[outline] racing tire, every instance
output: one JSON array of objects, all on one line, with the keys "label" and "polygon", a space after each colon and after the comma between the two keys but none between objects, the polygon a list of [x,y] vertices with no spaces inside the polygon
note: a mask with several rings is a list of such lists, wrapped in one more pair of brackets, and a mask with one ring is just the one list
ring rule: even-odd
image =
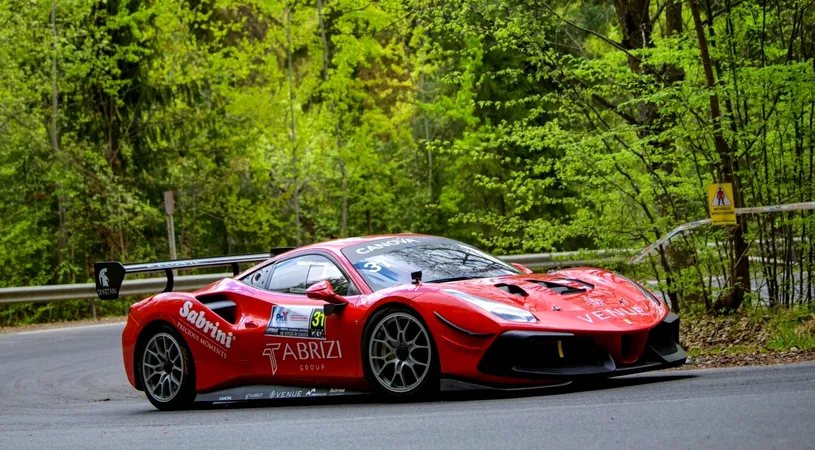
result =
[{"label": "racing tire", "polygon": [[180,333],[174,328],[168,325],[162,325],[148,331],[137,351],[137,363],[135,371],[140,380],[143,391],[153,406],[162,411],[168,411],[188,409],[192,408],[196,396],[195,385],[195,369],[190,350]]},{"label": "racing tire", "polygon": [[440,367],[437,349],[427,325],[415,311],[403,306],[388,306],[376,312],[367,323],[362,339],[363,371],[367,380],[382,398],[393,401],[406,401],[431,397],[439,392]]}]

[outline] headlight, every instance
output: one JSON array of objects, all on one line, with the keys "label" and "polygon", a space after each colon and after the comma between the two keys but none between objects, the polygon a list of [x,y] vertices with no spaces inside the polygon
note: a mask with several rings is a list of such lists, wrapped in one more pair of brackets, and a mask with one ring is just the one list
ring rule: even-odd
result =
[{"label": "headlight", "polygon": [[444,291],[477,307],[482,309],[505,320],[513,322],[532,323],[537,321],[535,317],[529,311],[502,303],[454,290],[449,289]]},{"label": "headlight", "polygon": [[617,276],[624,279],[637,288],[643,295],[654,303],[658,306],[664,305],[666,308],[670,310],[670,306],[666,301],[662,301],[638,283],[623,276],[616,273]]}]

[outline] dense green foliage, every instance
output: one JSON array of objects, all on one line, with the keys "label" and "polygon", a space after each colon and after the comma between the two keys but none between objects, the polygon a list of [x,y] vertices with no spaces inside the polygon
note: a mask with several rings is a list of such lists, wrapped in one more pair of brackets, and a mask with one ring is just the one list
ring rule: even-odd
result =
[{"label": "dense green foliage", "polygon": [[[664,2],[617,0],[612,3],[523,0],[316,0],[312,2],[209,0],[3,0],[0,13],[0,285],[15,286],[89,281],[94,259],[138,261],[169,258],[161,192],[176,192],[175,226],[179,257],[238,253],[354,235],[412,231],[450,236],[502,253],[611,248],[643,248],[682,223],[707,217],[705,183],[731,180],[737,188],[737,207],[812,201],[815,104],[815,15],[812,4],[799,0]],[[742,216],[738,227],[703,228],[677,239],[645,263],[624,269],[659,282],[677,309],[728,310],[756,300],[749,283],[766,285],[770,304],[812,304],[813,212]],[[0,309],[3,322],[38,320],[55,307],[27,305]],[[60,318],[84,316],[75,306],[58,307]]]}]

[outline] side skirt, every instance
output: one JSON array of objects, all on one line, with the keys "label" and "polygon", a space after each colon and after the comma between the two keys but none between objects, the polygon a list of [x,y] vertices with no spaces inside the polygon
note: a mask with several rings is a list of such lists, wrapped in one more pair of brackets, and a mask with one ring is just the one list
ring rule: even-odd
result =
[{"label": "side skirt", "polygon": [[195,401],[211,403],[257,400],[267,400],[301,398],[329,397],[366,394],[363,392],[353,391],[342,388],[302,387],[271,385],[250,385],[248,386],[242,386],[205,393],[197,394]]}]

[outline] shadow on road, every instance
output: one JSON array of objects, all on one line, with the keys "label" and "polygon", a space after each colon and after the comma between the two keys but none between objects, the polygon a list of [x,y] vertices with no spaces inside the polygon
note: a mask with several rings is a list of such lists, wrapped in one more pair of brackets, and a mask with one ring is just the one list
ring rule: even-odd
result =
[{"label": "shadow on road", "polygon": [[[655,374],[643,376],[604,379],[586,380],[569,384],[531,389],[503,391],[490,389],[447,392],[443,392],[432,398],[402,402],[402,404],[432,403],[449,401],[454,402],[461,402],[551,396],[571,393],[595,391],[645,385],[695,378],[695,374]],[[202,403],[196,406],[196,411],[221,411],[229,409],[244,409],[279,407],[287,408],[341,405],[378,405],[395,404],[372,394],[329,397],[318,397],[270,400],[256,400],[227,403],[210,404]],[[162,413],[157,410],[144,410],[135,414]]]},{"label": "shadow on road", "polygon": [[697,377],[693,374],[659,374],[624,378],[595,379],[576,381],[567,385],[512,391],[489,390],[479,391],[468,391],[450,392],[441,394],[441,400],[456,401],[465,401],[499,399],[519,398],[558,395],[570,393],[594,391],[667,382]]}]

